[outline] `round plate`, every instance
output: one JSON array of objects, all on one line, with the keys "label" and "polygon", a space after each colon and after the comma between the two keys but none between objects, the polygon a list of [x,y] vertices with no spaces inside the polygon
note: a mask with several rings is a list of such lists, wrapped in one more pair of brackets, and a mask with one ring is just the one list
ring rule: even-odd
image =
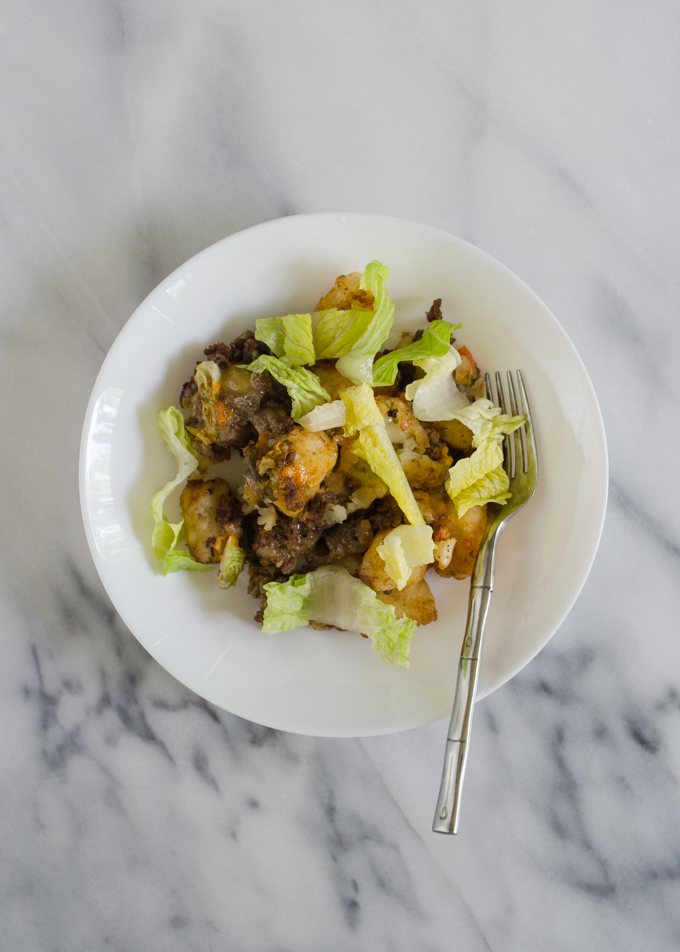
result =
[{"label": "round plate", "polygon": [[[606,505],[607,461],[603,425],[594,391],[579,356],[557,320],[531,290],[501,264],[464,241],[427,226],[379,215],[326,213],[289,217],[262,224],[222,240],[188,261],[152,292],[127,322],[107,356],[93,390],[84,425],[80,461],[81,502],[86,532],[96,567],[116,609],[138,640],[168,672],[207,700],[235,714],[273,728],[321,736],[366,736],[421,726],[449,715],[467,608],[469,583],[428,574],[439,614],[438,621],[415,632],[409,670],[383,665],[366,640],[353,633],[304,629],[266,637],[252,620],[257,604],[247,593],[247,571],[232,591],[219,591],[215,573],[178,573],[162,579],[150,545],[152,523],[147,511],[154,492],[175,475],[174,460],[166,451],[154,419],[158,408],[178,403],[179,392],[207,344],[232,340],[262,317],[309,311],[340,275],[361,270],[375,258],[392,268],[388,287],[397,309],[390,343],[397,342],[401,330],[422,327],[433,299],[441,297],[444,318],[464,325],[456,340],[467,345],[484,371],[522,370],[535,418],[540,470],[538,490],[529,505],[510,522],[500,541],[494,595],[489,615],[479,697],[491,692],[526,665],[555,632],[573,604],[587,576],[598,545]],[[176,492],[165,510],[173,521],[180,516]],[[228,464],[235,479],[243,472],[241,459]]]}]

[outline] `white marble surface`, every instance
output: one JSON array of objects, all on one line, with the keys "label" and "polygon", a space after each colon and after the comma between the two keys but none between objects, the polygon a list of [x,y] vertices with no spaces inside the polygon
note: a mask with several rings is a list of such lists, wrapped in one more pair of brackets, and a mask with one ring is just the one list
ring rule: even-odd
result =
[{"label": "white marble surface", "polygon": [[[0,948],[19,952],[227,950],[231,952],[591,952],[669,952],[680,947],[680,710],[678,442],[678,292],[680,7],[664,0],[649,3],[426,0],[153,3],[10,0],[0,13],[0,168],[1,364],[6,393],[2,485],[0,724]],[[144,653],[111,608],[91,562],[80,520],[76,476],[80,428],[91,386],[110,343],[141,299],[180,263],[215,240],[251,224],[295,212],[342,209],[383,212],[433,224],[472,241],[514,269],[553,309],[581,352],[599,394],[609,438],[612,490],[601,550],[578,604],[551,643],[523,673],[479,705],[461,834],[455,840],[429,832],[447,724],[378,739],[329,741],[272,732],[210,707],[177,683]]]}]

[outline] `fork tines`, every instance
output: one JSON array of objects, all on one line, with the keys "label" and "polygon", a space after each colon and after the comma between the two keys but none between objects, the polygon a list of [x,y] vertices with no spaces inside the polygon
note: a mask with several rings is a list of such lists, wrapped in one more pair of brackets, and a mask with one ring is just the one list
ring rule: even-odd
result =
[{"label": "fork tines", "polygon": [[514,479],[517,455],[521,452],[522,473],[526,474],[529,467],[527,424],[530,433],[532,428],[532,421],[527,394],[521,371],[517,370],[517,376],[518,388],[521,400],[517,400],[517,393],[511,372],[507,371],[507,382],[509,398],[507,403],[500,373],[495,372],[496,399],[494,400],[490,375],[485,373],[485,390],[487,398],[496,404],[504,414],[515,415],[523,414],[526,418],[527,425],[522,425],[517,431],[517,440],[513,439],[512,434],[504,436],[506,470],[510,479]]}]

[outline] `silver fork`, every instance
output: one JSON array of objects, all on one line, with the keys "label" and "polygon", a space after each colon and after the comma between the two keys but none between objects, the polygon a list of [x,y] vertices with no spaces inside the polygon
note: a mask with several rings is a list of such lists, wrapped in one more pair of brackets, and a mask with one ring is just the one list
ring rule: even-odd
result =
[{"label": "silver fork", "polygon": [[[488,508],[489,518],[472,573],[466,629],[459,663],[453,708],[449,727],[441,785],[432,829],[436,832],[452,834],[458,833],[462,787],[467,760],[473,710],[478,682],[486,620],[493,588],[497,543],[501,532],[507,523],[532,497],[536,486],[538,466],[534,430],[527,394],[521,372],[516,371],[521,401],[519,406],[511,372],[507,373],[509,404],[506,404],[500,373],[495,374],[497,402],[503,413],[524,414],[528,422],[505,438],[505,467],[508,474],[511,497],[504,506],[490,504]],[[493,400],[490,377],[485,376],[487,398]]]}]

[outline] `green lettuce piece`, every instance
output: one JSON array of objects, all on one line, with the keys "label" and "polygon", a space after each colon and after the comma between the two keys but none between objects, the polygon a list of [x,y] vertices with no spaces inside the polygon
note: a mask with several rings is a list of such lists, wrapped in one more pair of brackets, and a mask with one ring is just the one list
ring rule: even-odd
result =
[{"label": "green lettuce piece", "polygon": [[310,314],[292,314],[281,317],[260,319],[256,321],[255,338],[267,345],[279,359],[287,356],[293,366],[298,366],[315,363],[315,352],[312,331],[312,320]]},{"label": "green lettuce piece", "polygon": [[284,583],[267,583],[264,587],[267,594],[267,604],[264,612],[262,629],[263,633],[268,635],[305,626],[309,623],[310,618],[306,608],[307,601],[311,593],[312,577],[313,572],[306,575],[293,575]]},{"label": "green lettuce piece", "polygon": [[451,333],[463,325],[454,325],[444,321],[436,320],[429,324],[422,338],[402,348],[397,349],[379,358],[373,366],[373,386],[389,386],[393,384],[396,378],[399,363],[403,361],[411,361],[416,362],[426,358],[443,357],[449,353]]},{"label": "green lettuce piece", "polygon": [[511,416],[504,413],[486,398],[481,398],[457,412],[453,418],[459,420],[471,429],[473,434],[472,445],[477,448],[470,457],[460,460],[450,469],[446,489],[455,506],[460,517],[472,507],[489,503],[505,504],[511,496],[508,477],[503,466],[503,453],[501,445],[504,436],[511,433],[526,422],[524,415]]},{"label": "green lettuce piece", "polygon": [[206,566],[196,562],[190,554],[176,549],[177,545],[185,539],[184,520],[176,524],[170,523],[163,511],[165,501],[172,491],[198,468],[198,460],[188,437],[181,412],[175,407],[158,410],[157,422],[167,448],[174,456],[178,467],[178,475],[154,495],[149,511],[154,521],[154,527],[152,535],[152,545],[155,557],[163,563],[161,571],[162,576],[181,570],[202,571],[210,570],[213,566]]},{"label": "green lettuce piece", "polygon": [[227,540],[223,554],[220,562],[218,578],[219,587],[225,589],[234,586],[245,564],[245,554],[239,545],[236,536],[230,535]]},{"label": "green lettuce piece", "polygon": [[173,549],[165,554],[161,571],[162,576],[182,570],[202,572],[214,570],[215,565],[211,564],[203,564],[198,562],[187,552],[180,550]]},{"label": "green lettuce piece", "polygon": [[335,359],[343,356],[348,353],[359,340],[366,334],[374,316],[374,311],[369,309],[352,308],[347,310],[331,309],[315,313],[312,317],[315,353],[318,360],[325,359]]},{"label": "green lettuce piece", "polygon": [[412,402],[412,412],[417,419],[424,422],[446,421],[454,419],[458,411],[469,405],[468,398],[458,389],[453,374],[462,361],[455,347],[450,346],[447,353],[440,357],[428,357],[414,360],[413,364],[425,370],[425,377],[415,380],[405,388],[405,397]]},{"label": "green lettuce piece", "polygon": [[423,525],[424,520],[398,457],[387,432],[384,420],[377,405],[371,387],[365,383],[343,391],[340,395],[347,408],[345,431],[347,435],[359,434],[357,440],[351,444],[351,451],[366,462],[372,471],[376,475],[387,485],[411,525]]},{"label": "green lettuce piece", "polygon": [[500,442],[504,435],[511,433],[524,423],[526,418],[522,415],[512,416],[505,414],[487,398],[479,398],[472,404],[463,408],[456,412],[453,418],[458,420],[468,427],[473,433],[472,446],[479,447],[487,441]]},{"label": "green lettuce piece", "polygon": [[284,333],[280,317],[257,319],[256,323],[255,338],[268,346],[276,357],[281,357],[285,356],[284,340]]},{"label": "green lettuce piece", "polygon": [[263,633],[270,634],[303,626],[312,620],[368,635],[371,639],[374,651],[385,663],[408,668],[411,641],[417,622],[405,616],[397,620],[394,607],[380,601],[373,590],[339,566],[326,566],[304,575],[293,575],[287,582],[271,582],[266,584],[267,602],[263,618]]},{"label": "green lettuce piece", "polygon": [[374,298],[374,313],[372,319],[361,336],[351,345],[351,349],[339,358],[336,364],[336,370],[356,384],[373,383],[373,359],[389,335],[394,321],[394,305],[385,286],[391,270],[377,261],[373,261],[364,270],[360,283],[361,289],[370,291]]},{"label": "green lettuce piece", "polygon": [[470,457],[460,460],[450,469],[446,487],[447,492],[454,503],[459,517],[463,516],[470,508],[490,503],[505,504],[510,497],[508,476],[503,467],[503,452],[499,442],[490,441],[482,444]]},{"label": "green lettuce piece", "polygon": [[153,554],[162,562],[167,553],[173,549],[183,537],[183,520],[177,524],[170,523],[163,511],[166,499],[175,488],[187,479],[189,475],[198,468],[198,460],[185,429],[183,416],[177,408],[171,407],[159,410],[157,414],[157,422],[167,448],[174,456],[178,467],[177,476],[154,495],[149,512],[154,520],[154,529],[152,535]]},{"label": "green lettuce piece", "polygon": [[432,527],[427,525],[403,525],[392,530],[377,548],[377,553],[385,563],[385,570],[395,583],[398,590],[403,590],[410,579],[412,569],[419,566],[429,564],[434,561],[434,547]]},{"label": "green lettuce piece", "polygon": [[315,432],[345,425],[346,419],[346,409],[342,400],[336,400],[328,403],[317,406],[309,413],[300,418],[297,422],[307,430]]},{"label": "green lettuce piece", "polygon": [[267,370],[277,381],[285,386],[293,404],[293,418],[296,419],[310,412],[316,406],[326,402],[330,402],[330,396],[322,386],[319,379],[315,374],[303,367],[293,367],[288,357],[279,358],[267,355],[262,355],[249,365],[241,365],[253,373],[262,373]]}]

